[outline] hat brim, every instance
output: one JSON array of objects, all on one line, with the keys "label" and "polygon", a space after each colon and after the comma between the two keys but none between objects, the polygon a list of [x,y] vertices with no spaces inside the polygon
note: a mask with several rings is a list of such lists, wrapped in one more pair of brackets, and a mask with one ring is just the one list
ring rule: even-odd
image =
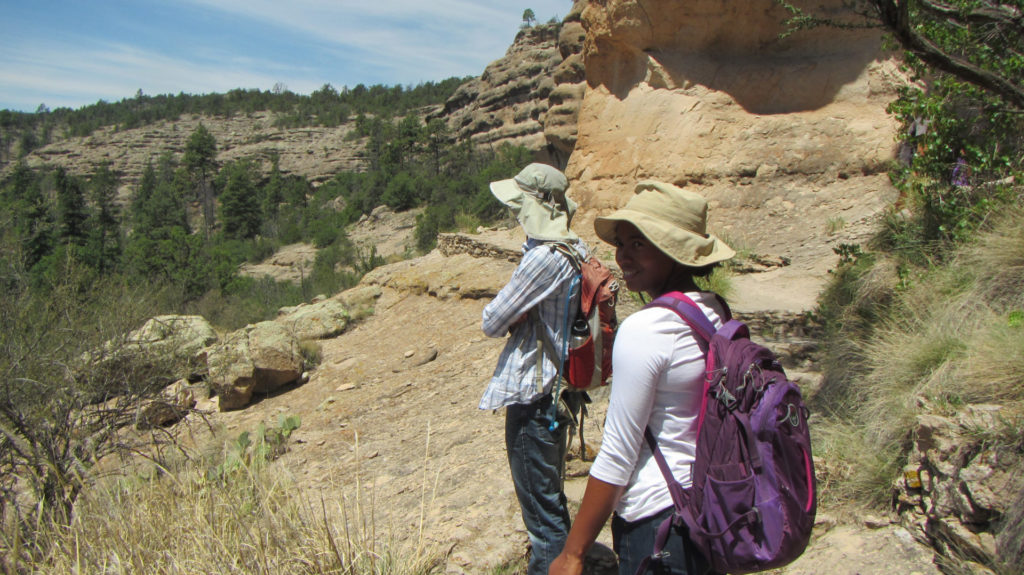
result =
[{"label": "hat brim", "polygon": [[495,198],[505,205],[513,209],[518,210],[522,204],[522,198],[525,194],[515,183],[513,179],[507,179],[489,183],[489,188]]},{"label": "hat brim", "polygon": [[517,220],[529,238],[546,241],[575,240],[579,238],[569,227],[572,216],[576,210],[576,204],[570,198],[565,197],[565,211],[558,209],[547,203],[542,202],[522,190],[513,179],[490,182],[489,188],[494,197],[514,212]]},{"label": "hat brim", "polygon": [[616,227],[619,222],[627,222],[633,225],[656,247],[676,262],[689,267],[702,267],[727,260],[735,256],[735,250],[713,235],[702,236],[653,217],[644,212],[622,208],[609,215],[596,218],[594,224],[595,233],[603,241],[612,245],[617,243]]}]

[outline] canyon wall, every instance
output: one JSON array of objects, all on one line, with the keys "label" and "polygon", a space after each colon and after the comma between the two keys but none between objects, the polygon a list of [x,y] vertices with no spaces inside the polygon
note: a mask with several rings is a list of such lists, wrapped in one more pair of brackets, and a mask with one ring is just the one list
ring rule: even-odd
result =
[{"label": "canyon wall", "polygon": [[[592,240],[592,218],[626,203],[636,182],[650,178],[672,182],[703,194],[710,201],[713,230],[743,251],[782,258],[791,264],[770,272],[737,278],[739,307],[800,310],[809,307],[835,261],[833,246],[866,241],[873,220],[895,194],[884,172],[894,157],[897,122],[884,111],[904,81],[894,57],[883,50],[881,34],[874,30],[815,29],[780,38],[788,13],[773,0],[605,0],[577,2],[585,35],[583,50],[586,87],[580,107],[575,147],[566,169],[576,197],[585,208],[573,227]],[[841,15],[840,0],[794,3],[826,14]]]}]

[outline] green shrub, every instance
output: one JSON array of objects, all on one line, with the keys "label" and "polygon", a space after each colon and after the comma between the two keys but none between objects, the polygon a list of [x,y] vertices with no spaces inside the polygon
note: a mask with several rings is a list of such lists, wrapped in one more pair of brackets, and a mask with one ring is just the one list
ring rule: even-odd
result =
[{"label": "green shrub", "polygon": [[223,461],[209,469],[206,480],[221,484],[231,481],[235,475],[244,471],[258,470],[284,453],[287,449],[287,441],[293,431],[299,428],[301,424],[300,416],[279,414],[278,426],[269,428],[261,422],[257,427],[254,434],[244,431],[229,445]]}]

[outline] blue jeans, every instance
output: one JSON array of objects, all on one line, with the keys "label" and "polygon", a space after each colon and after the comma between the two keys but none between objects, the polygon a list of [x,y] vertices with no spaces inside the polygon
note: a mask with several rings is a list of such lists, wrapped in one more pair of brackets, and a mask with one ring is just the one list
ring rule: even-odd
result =
[{"label": "blue jeans", "polygon": [[557,430],[551,431],[551,394],[531,404],[514,404],[506,408],[506,447],[513,482],[531,544],[531,554],[528,567],[528,575],[546,575],[550,564],[562,550],[567,536],[570,520],[563,488],[563,478],[568,422],[560,418]]},{"label": "blue jeans", "polygon": [[[612,523],[613,547],[619,559],[619,575],[635,575],[641,561],[652,554],[658,528],[666,518],[670,517],[673,511],[671,507],[655,515],[629,523],[615,514]],[[711,573],[710,566],[703,556],[691,543],[685,526],[672,528],[664,548],[667,553],[661,560],[652,560],[645,572],[657,575],[703,575]]]}]

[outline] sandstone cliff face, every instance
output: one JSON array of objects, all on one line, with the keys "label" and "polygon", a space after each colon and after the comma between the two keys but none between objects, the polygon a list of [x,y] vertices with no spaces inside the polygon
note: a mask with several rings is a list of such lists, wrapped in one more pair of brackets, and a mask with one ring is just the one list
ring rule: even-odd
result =
[{"label": "sandstone cliff face", "polygon": [[[863,241],[870,221],[894,193],[883,171],[894,155],[895,121],[884,112],[902,80],[894,61],[882,51],[880,34],[870,31],[816,30],[778,39],[787,13],[771,0],[699,0],[684,2],[666,0],[611,0],[586,3],[580,20],[586,31],[584,50],[587,89],[580,110],[576,146],[567,167],[574,195],[587,209],[575,227],[588,238],[593,217],[627,202],[637,181],[653,177],[691,188],[709,199],[714,230],[742,249],[788,258],[793,265],[769,275],[740,279],[738,306],[804,310],[814,302],[790,298],[796,287],[810,282],[815,295],[834,259],[830,249],[836,244]],[[841,1],[814,2],[816,6],[839,12]]]},{"label": "sandstone cliff face", "polygon": [[543,133],[544,120],[549,108],[548,99],[555,87],[553,73],[563,60],[557,46],[560,27],[554,23],[523,28],[504,56],[488,65],[480,77],[463,84],[436,115],[446,121],[453,137],[460,141],[468,140],[478,145],[496,147],[502,143],[521,145],[536,151],[541,161],[551,161]]},{"label": "sandstone cliff face", "polygon": [[468,140],[478,145],[496,147],[503,143],[524,146],[534,152],[536,160],[564,167],[575,145],[577,116],[585,88],[584,64],[582,54],[584,33],[580,17],[582,3],[578,3],[561,24],[545,24],[522,29],[505,56],[491,63],[480,77],[462,85],[435,116],[445,119],[453,136],[461,141]]},{"label": "sandstone cliff face", "polygon": [[586,86],[585,62],[583,56],[585,33],[581,20],[583,2],[576,2],[573,8],[563,21],[558,41],[558,48],[563,60],[554,71],[553,76],[555,87],[549,97],[549,109],[544,121],[544,136],[549,148],[553,153],[554,164],[563,168],[576,144],[578,117]]}]

